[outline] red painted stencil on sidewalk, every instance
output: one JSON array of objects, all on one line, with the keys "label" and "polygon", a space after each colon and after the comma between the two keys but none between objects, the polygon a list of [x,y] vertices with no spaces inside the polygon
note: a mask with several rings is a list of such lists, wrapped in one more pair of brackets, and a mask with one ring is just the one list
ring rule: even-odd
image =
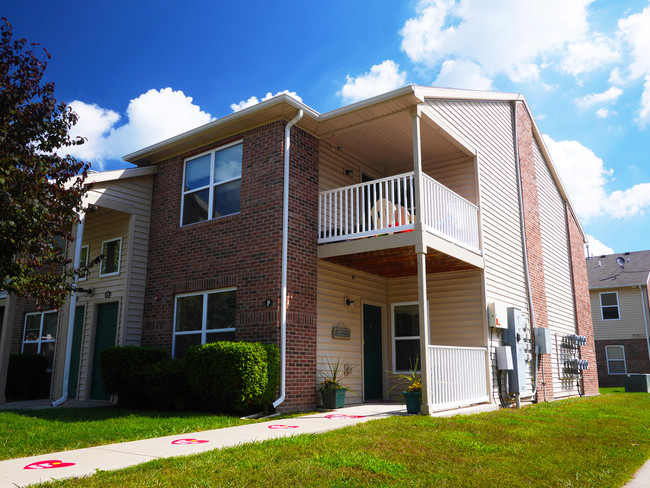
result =
[{"label": "red painted stencil on sidewalk", "polygon": [[60,468],[67,467],[75,465],[75,463],[63,462],[59,460],[48,460],[32,463],[24,467],[24,469],[33,469],[37,470],[44,469]]},{"label": "red painted stencil on sidewalk", "polygon": [[330,419],[350,419],[361,418],[365,418],[365,416],[361,415],[354,415],[336,414],[332,414],[330,415],[326,415],[325,418]]},{"label": "red painted stencil on sidewalk", "polygon": [[299,426],[289,425],[273,424],[275,425],[269,425],[268,428],[271,429],[290,429],[299,428]]},{"label": "red painted stencil on sidewalk", "polygon": [[171,444],[176,445],[185,445],[198,444],[210,442],[207,440],[201,440],[189,438],[185,439],[178,439],[171,442]]}]

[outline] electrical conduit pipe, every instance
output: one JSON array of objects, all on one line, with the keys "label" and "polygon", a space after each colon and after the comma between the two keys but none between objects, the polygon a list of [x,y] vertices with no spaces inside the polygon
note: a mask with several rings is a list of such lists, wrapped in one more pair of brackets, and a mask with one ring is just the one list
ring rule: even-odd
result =
[{"label": "electrical conduit pipe", "polygon": [[[65,402],[68,398],[68,386],[70,370],[70,365],[75,315],[77,296],[76,290],[78,277],[75,273],[74,287],[70,297],[69,306],[68,328],[66,342],[64,367],[63,382],[63,388],[62,397],[50,404],[54,407],[58,406]],[[80,263],[80,259],[85,218],[85,213],[79,214],[79,222],[77,226],[77,231],[75,243],[75,249],[73,261],[73,267],[77,269]]]},{"label": "electrical conduit pipe", "polygon": [[287,311],[287,265],[288,243],[289,189],[289,167],[290,145],[290,128],[303,117],[303,110],[299,109],[297,116],[285,125],[284,150],[284,178],[283,201],[282,242],[281,285],[280,324],[280,395],[273,403],[273,407],[277,408],[280,404],[284,402],[286,394],[286,333]]}]

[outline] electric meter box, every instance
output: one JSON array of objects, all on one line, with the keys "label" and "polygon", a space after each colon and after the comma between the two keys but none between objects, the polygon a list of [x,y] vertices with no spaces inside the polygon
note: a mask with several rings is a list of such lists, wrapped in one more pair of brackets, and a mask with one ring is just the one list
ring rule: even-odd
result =
[{"label": "electric meter box", "polygon": [[551,354],[552,346],[551,336],[551,332],[549,328],[543,327],[538,327],[534,329],[535,343],[536,348],[538,348],[538,354]]},{"label": "electric meter box", "polygon": [[498,302],[490,302],[488,305],[488,323],[490,327],[501,329],[508,329],[508,311],[507,313],[508,308],[505,304]]},{"label": "electric meter box", "polygon": [[512,370],[513,368],[512,352],[510,346],[497,346],[496,349],[497,367],[499,371],[508,370]]}]

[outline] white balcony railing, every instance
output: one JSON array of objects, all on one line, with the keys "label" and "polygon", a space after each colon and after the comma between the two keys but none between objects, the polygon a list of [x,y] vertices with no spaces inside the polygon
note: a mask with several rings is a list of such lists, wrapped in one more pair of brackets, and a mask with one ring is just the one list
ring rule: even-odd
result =
[{"label": "white balcony railing", "polygon": [[455,347],[431,345],[428,349],[428,368],[431,387],[430,396],[430,402],[436,410],[441,410],[459,407],[477,403],[489,402],[489,396],[487,380],[487,347]]},{"label": "white balcony railing", "polygon": [[[412,230],[417,219],[415,208],[414,173],[410,172],[364,183],[321,192],[319,198],[319,243],[325,243]],[[426,175],[423,175],[423,216],[422,221],[426,230],[480,254],[478,232],[478,207]]]}]

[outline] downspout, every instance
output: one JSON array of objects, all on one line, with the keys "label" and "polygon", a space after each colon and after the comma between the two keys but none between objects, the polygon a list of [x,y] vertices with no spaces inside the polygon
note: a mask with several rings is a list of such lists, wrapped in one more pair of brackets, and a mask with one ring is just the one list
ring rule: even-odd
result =
[{"label": "downspout", "polygon": [[289,167],[290,145],[290,128],[303,117],[303,110],[299,109],[297,116],[285,125],[284,148],[284,178],[283,201],[282,242],[281,283],[280,324],[280,396],[272,404],[275,409],[285,400],[286,386],[286,335],[287,313],[287,266],[288,244],[289,192]]},{"label": "downspout", "polygon": [[[516,107],[517,102],[515,100],[512,104],[513,130],[516,169],[517,185],[519,201],[520,226],[522,241],[524,269],[527,291],[527,296],[529,304],[529,313],[531,325],[531,337],[534,333],[536,323],[533,305],[532,292],[529,269],[529,264],[527,250],[526,230],[525,226],[524,213],[523,192],[521,178],[520,158],[518,146],[518,134],[516,117],[517,113]],[[538,354],[535,349],[536,362],[534,373],[535,376],[533,384],[534,385],[532,393],[523,397],[517,395],[516,400],[517,408],[519,408],[521,398],[530,398],[535,396],[537,392],[537,358]]]},{"label": "downspout", "polygon": [[[77,297],[77,274],[75,274],[74,284],[69,303],[69,307],[68,328],[66,341],[63,380],[63,388],[62,397],[51,403],[52,407],[58,406],[65,402],[68,398],[68,386],[70,370],[70,364],[74,329],[74,325]],[[81,212],[79,216],[79,222],[77,227],[77,231],[73,264],[74,269],[79,268],[85,217],[85,213]]]},{"label": "downspout", "polygon": [[643,308],[644,314],[643,312],[644,317],[647,345],[649,362],[650,360],[650,336],[648,326],[648,312],[650,311],[650,307],[646,305],[646,299],[647,293],[645,294],[643,293],[643,289],[642,285],[638,285],[641,295]]}]

